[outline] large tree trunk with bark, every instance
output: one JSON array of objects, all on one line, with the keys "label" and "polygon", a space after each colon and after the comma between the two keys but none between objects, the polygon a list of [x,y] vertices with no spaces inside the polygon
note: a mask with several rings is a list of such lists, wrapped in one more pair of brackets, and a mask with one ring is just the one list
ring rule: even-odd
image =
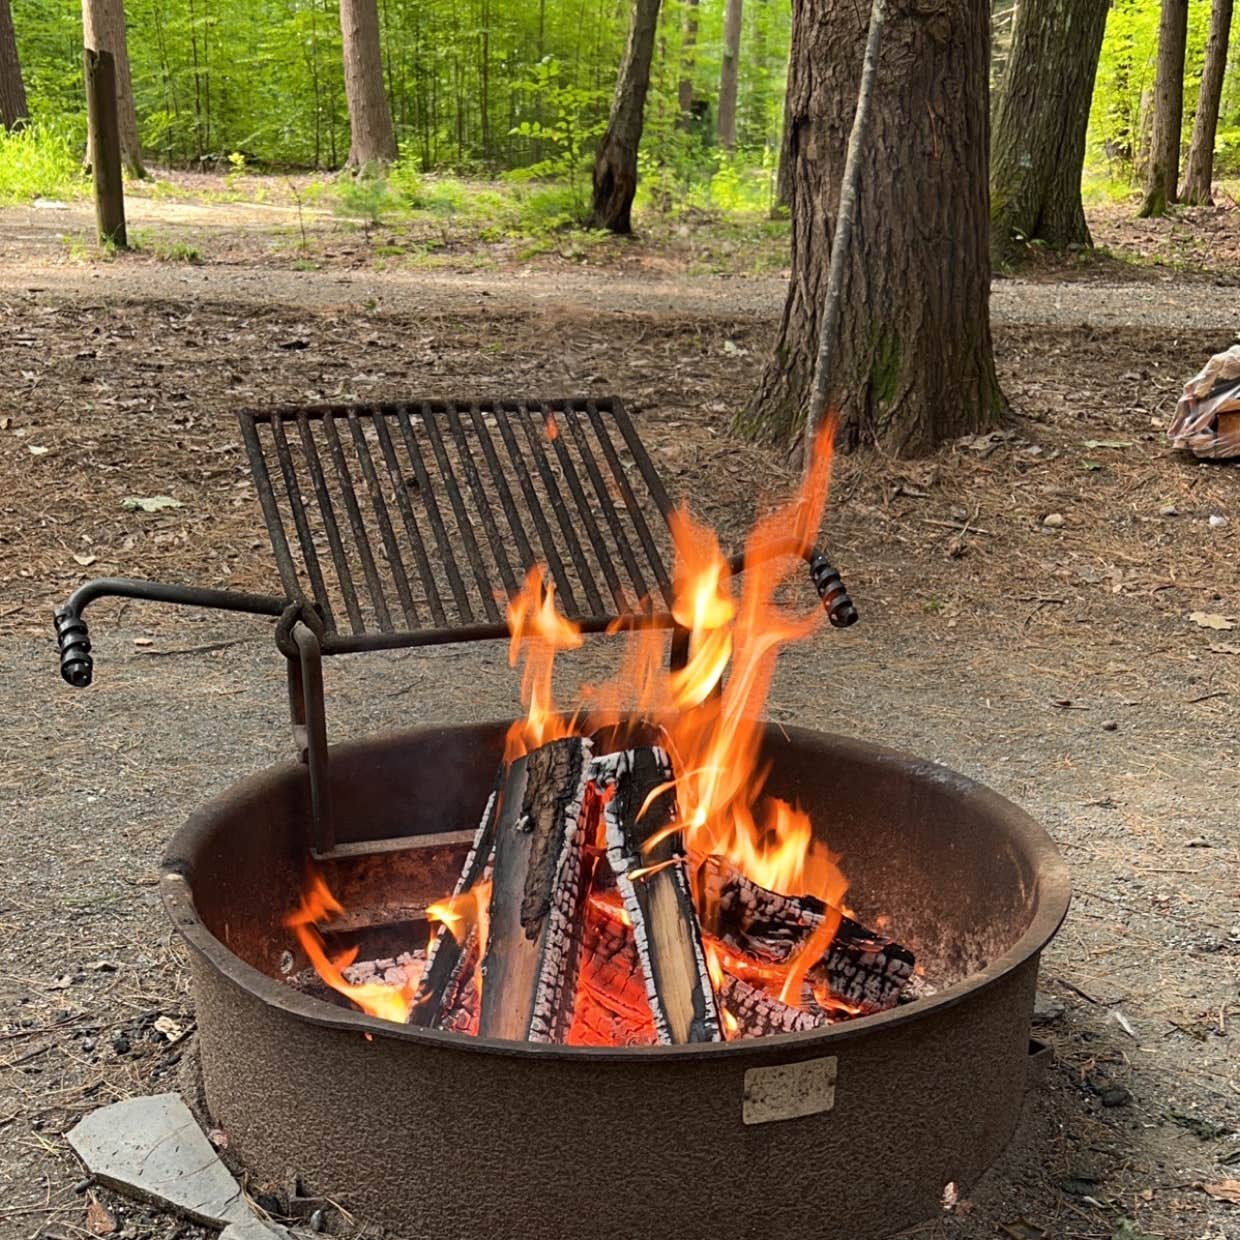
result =
[{"label": "large tree trunk with bark", "polygon": [[1186,56],[1188,0],[1162,0],[1154,99],[1153,132],[1150,158],[1145,184],[1145,197],[1139,215],[1144,218],[1165,216],[1168,205],[1176,202],[1183,115],[1183,80]]},{"label": "large tree trunk with bark", "polygon": [[721,68],[717,124],[717,132],[721,145],[729,151],[735,149],[737,138],[737,109],[739,66],[739,56],[743,17],[742,0],[726,0],[724,24],[724,41]]},{"label": "large tree trunk with bark", "polygon": [[0,124],[7,130],[12,130],[29,117],[9,0],[0,0]]},{"label": "large tree trunk with bark", "polygon": [[351,132],[351,142],[347,165],[358,170],[396,160],[397,150],[391,113],[384,87],[377,0],[339,0],[343,45],[344,76]]},{"label": "large tree trunk with bark", "polygon": [[1039,240],[1054,248],[1092,244],[1081,201],[1081,181],[1090,108],[1110,0],[1023,0],[1016,13],[1010,54],[996,106],[991,149],[991,239],[993,260],[999,264],[1017,256],[1025,242]]},{"label": "large tree trunk with bark", "polygon": [[[844,279],[842,324],[834,347],[830,401],[841,417],[840,445],[845,449],[872,442],[903,456],[931,451],[941,441],[995,425],[1005,408],[994,369],[989,318],[988,102],[989,0],[890,0],[850,255]],[[736,421],[737,430],[754,438],[787,443],[797,438],[810,411],[819,332],[846,149],[856,103],[869,6],[849,0],[794,0],[788,112],[789,147],[792,163],[792,276],[780,330],[758,391]]]},{"label": "large tree trunk with bark", "polygon": [[593,206],[590,225],[622,234],[631,233],[631,209],[637,186],[637,157],[644,121],[644,111],[661,0],[634,0],[628,40],[619,71],[608,124],[597,153],[593,173]]},{"label": "large tree trunk with bark", "polygon": [[[122,163],[132,177],[145,176],[127,50],[126,24],[122,0],[82,0],[84,47],[88,50],[107,51],[112,54],[115,65],[119,133]],[[94,153],[88,140],[86,162],[88,167],[94,167]]]},{"label": "large tree trunk with bark", "polygon": [[1212,189],[1215,145],[1222,92],[1227,64],[1234,0],[1214,0],[1200,92],[1181,200],[1189,205],[1213,205]]},{"label": "large tree trunk with bark", "polygon": [[698,8],[699,0],[686,0],[681,53],[681,74],[678,85],[679,128],[690,133],[694,126],[694,86],[693,75],[696,62],[696,49],[699,27]]}]

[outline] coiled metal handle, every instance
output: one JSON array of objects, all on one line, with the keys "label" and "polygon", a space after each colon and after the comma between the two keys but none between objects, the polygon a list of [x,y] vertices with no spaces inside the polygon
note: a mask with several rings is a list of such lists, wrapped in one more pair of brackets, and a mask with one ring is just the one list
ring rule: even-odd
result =
[{"label": "coiled metal handle", "polygon": [[832,626],[840,628],[851,626],[859,619],[858,612],[847,591],[838,572],[821,551],[815,551],[810,558],[809,566],[812,579]]},{"label": "coiled metal handle", "polygon": [[89,686],[93,678],[93,662],[89,632],[85,621],[81,615],[67,609],[55,612],[54,621],[60,653],[60,669],[62,677],[68,684],[79,688]]}]

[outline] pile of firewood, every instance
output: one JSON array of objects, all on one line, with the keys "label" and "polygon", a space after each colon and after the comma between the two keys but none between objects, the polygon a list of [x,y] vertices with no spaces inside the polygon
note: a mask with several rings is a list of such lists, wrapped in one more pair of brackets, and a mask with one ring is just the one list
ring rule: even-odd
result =
[{"label": "pile of firewood", "polygon": [[[684,1044],[805,1030],[845,1017],[884,1010],[898,1003],[914,972],[913,954],[811,897],[779,894],[756,885],[723,857],[687,857],[682,850],[671,762],[663,749],[653,745],[607,753],[602,736],[559,738],[502,768],[450,904],[470,911],[443,923],[432,938],[410,1023],[503,1039],[588,1045]],[[795,959],[796,994],[787,994],[788,977]],[[815,959],[801,959],[812,943]]]}]

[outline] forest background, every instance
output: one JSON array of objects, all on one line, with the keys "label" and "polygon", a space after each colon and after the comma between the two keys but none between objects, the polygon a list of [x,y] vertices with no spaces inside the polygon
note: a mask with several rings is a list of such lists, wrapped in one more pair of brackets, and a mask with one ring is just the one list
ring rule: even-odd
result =
[{"label": "forest background", "polygon": [[[619,0],[379,0],[384,77],[401,158],[380,177],[319,187],[353,214],[461,205],[466,180],[500,181],[523,206],[516,224],[527,229],[573,227],[588,215],[590,164],[607,116],[631,7]],[[228,170],[238,182],[250,171],[338,170],[350,147],[337,0],[127,0],[126,19],[136,112],[147,161],[170,168]],[[791,19],[790,6],[777,0],[667,0],[661,8],[641,152],[638,211],[778,211],[777,178]],[[31,124],[0,137],[0,202],[80,191],[85,134],[81,13],[74,0],[10,0]],[[1085,201],[1134,195],[1148,163],[1159,26],[1159,0],[1116,0],[1110,11],[1091,112],[1085,179]],[[1215,177],[1233,203],[1240,176],[1240,81],[1233,44],[1217,131]],[[1210,21],[1211,0],[1190,0],[1183,125],[1185,143],[1192,130]],[[1004,72],[1015,0],[994,0],[994,80]],[[735,57],[727,55],[727,11],[741,18]],[[722,101],[735,74],[735,111]]]}]

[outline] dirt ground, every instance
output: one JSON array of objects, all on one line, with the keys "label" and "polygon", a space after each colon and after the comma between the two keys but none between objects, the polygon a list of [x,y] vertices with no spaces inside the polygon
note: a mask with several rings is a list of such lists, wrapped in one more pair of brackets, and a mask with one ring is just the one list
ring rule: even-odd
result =
[{"label": "dirt ground", "polygon": [[[183,953],[157,905],[155,879],[161,848],[192,807],[246,773],[289,755],[281,664],[264,623],[107,602],[92,608],[97,684],[74,692],[56,676],[49,613],[85,577],[120,574],[235,588],[274,589],[275,574],[232,415],[244,404],[411,395],[620,393],[670,488],[735,541],[750,522],[756,498],[778,495],[792,479],[783,462],[727,436],[727,415],[755,379],[782,304],[780,277],[704,274],[685,248],[641,241],[624,250],[520,259],[506,251],[432,268],[375,255],[377,241],[316,216],[311,271],[279,258],[290,224],[263,210],[144,202],[148,252],[109,262],[80,259],[61,241],[90,227],[80,206],[0,212],[0,728],[0,786],[8,812],[0,840],[0,1240],[83,1236],[94,1196],[126,1237],[198,1237],[197,1229],[86,1185],[62,1134],[89,1110],[120,1097],[186,1087],[192,1075],[194,1018]],[[1181,384],[1209,354],[1235,341],[1235,267],[1196,269],[1190,219],[1132,230],[1112,214],[1094,222],[1112,257],[996,283],[996,346],[1013,417],[1004,436],[949,446],[927,462],[901,463],[866,454],[840,463],[825,537],[864,617],[854,630],[822,633],[787,656],[770,701],[772,717],[859,735],[939,760],[997,788],[1046,824],[1072,867],[1075,905],[1043,962],[1040,1036],[1055,1052],[1007,1154],[953,1212],[911,1233],[925,1238],[1240,1240],[1240,1208],[1205,1190],[1240,1178],[1240,723],[1240,496],[1235,469],[1172,454],[1162,433]],[[330,669],[331,729],[341,738],[422,721],[490,718],[513,710],[517,689],[497,646],[343,659]],[[192,235],[202,264],[161,261],[150,251]],[[173,496],[182,506],[151,514],[126,510],[125,497]],[[578,665],[583,676],[611,656],[595,645]],[[1238,229],[1235,212],[1209,217],[1214,233]]]}]

